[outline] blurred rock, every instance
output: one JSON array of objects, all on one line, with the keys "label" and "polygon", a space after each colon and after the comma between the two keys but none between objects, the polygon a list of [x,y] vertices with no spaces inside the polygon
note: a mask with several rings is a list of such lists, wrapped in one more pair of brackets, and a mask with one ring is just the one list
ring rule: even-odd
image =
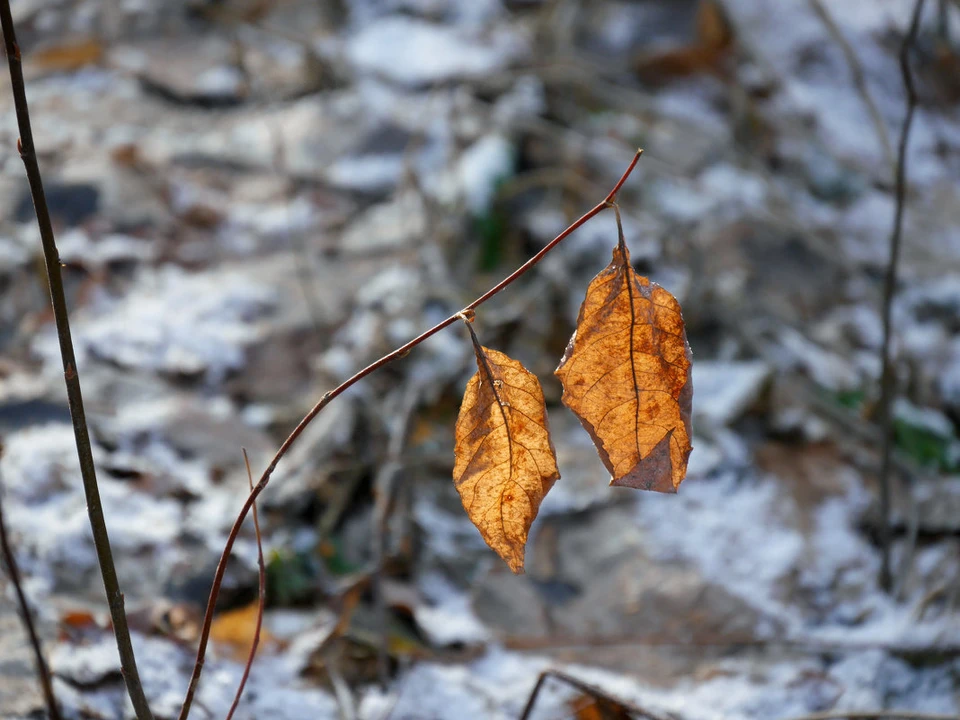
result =
[{"label": "blurred rock", "polygon": [[[244,346],[257,337],[256,323],[271,311],[274,300],[272,293],[237,272],[225,272],[216,282],[204,275],[190,275],[168,268],[165,272],[144,277],[133,296],[127,298],[115,313],[77,319],[75,330],[80,357],[94,357],[124,366],[189,376],[207,373],[212,378],[219,378],[242,364]],[[49,334],[38,340],[38,351],[51,359],[57,356],[56,338]]]},{"label": "blurred rock", "polygon": [[98,642],[84,646],[58,645],[54,651],[50,660],[53,671],[59,676],[81,686],[90,686],[102,683],[107,680],[120,678],[120,661],[114,639],[107,634]]},{"label": "blurred rock", "polygon": [[757,401],[771,375],[771,368],[765,363],[760,361],[740,362],[700,361],[693,363],[694,411],[694,422],[703,422],[710,426],[717,427],[730,424],[737,419]]},{"label": "blurred rock", "polygon": [[416,194],[408,193],[384,204],[374,206],[365,212],[345,230],[340,241],[340,247],[347,253],[364,255],[380,252],[390,252],[421,241],[426,229],[426,212],[421,198]]},{"label": "blurred rock", "polygon": [[[100,191],[97,186],[89,184],[63,184],[54,182],[44,187],[51,217],[69,227],[75,227],[95,216],[99,209]],[[27,191],[18,200],[13,216],[21,223],[34,223],[36,219],[32,197]]]},{"label": "blurred rock", "polygon": [[114,62],[137,75],[147,92],[154,93],[165,101],[210,108],[231,106],[240,103],[249,90],[246,79],[238,64],[236,46],[215,34],[202,36],[166,38],[150,42],[140,41],[134,46],[122,46],[114,49],[111,54]]},{"label": "blurred rock", "polygon": [[504,69],[526,53],[525,44],[516,33],[506,26],[498,27],[484,39],[477,38],[453,28],[402,16],[382,18],[368,25],[349,41],[347,52],[352,62],[359,71],[383,76],[397,83],[415,87],[460,78],[478,78]]},{"label": "blurred rock", "polygon": [[[552,634],[587,642],[616,638],[638,642],[710,642],[709,638],[723,637],[744,639],[754,637],[764,616],[698,574],[695,568],[674,562],[663,563],[653,560],[642,549],[656,537],[648,537],[636,525],[628,508],[615,507],[569,516],[552,516],[544,520],[528,551],[528,576],[515,576],[496,565],[474,586],[474,611],[493,630],[504,637],[531,639]],[[766,618],[763,632],[770,633],[777,623]]]}]

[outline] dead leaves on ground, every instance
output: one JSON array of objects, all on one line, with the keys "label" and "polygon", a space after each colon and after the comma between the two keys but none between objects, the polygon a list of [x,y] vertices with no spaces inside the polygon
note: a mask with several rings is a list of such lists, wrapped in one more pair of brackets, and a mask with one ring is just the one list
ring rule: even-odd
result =
[{"label": "dead leaves on ground", "polygon": [[[246,657],[257,630],[258,606],[258,601],[254,601],[247,606],[221,613],[214,619],[210,633],[213,640],[228,648],[231,655],[234,659],[241,660]],[[271,642],[271,637],[265,631],[261,631],[261,641],[265,644]]]},{"label": "dead leaves on ground", "polygon": [[100,62],[104,53],[104,47],[98,40],[90,38],[77,41],[69,41],[39,50],[31,54],[28,59],[30,63],[44,72],[75,72],[83,68]]},{"label": "dead leaves on ground", "polygon": [[[589,432],[612,478],[611,485],[674,493],[684,478],[691,449],[691,355],[678,302],[668,291],[638,274],[632,267],[617,210],[619,238],[610,265],[590,282],[574,334],[556,372],[563,386],[563,400]],[[523,571],[525,540],[546,494],[559,477],[554,448],[549,432],[543,393],[538,379],[514,359],[481,345],[472,327],[472,317],[463,316],[474,344],[478,369],[467,385],[456,426],[454,482],[467,513],[489,546],[499,554],[516,574]]]},{"label": "dead leaves on ground", "polygon": [[660,50],[642,52],[634,59],[634,69],[640,79],[653,84],[661,84],[700,73],[723,74],[723,62],[730,54],[734,44],[733,28],[721,4],[716,0],[699,0],[690,41],[682,46]]}]

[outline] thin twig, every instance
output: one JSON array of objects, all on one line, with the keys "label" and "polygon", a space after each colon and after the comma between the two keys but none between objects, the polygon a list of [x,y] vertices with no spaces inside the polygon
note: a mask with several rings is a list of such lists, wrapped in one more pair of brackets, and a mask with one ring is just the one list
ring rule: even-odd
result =
[{"label": "thin twig", "polygon": [[[258,554],[258,604],[255,631],[247,661],[232,705],[225,720],[231,720],[238,706],[249,675],[259,645],[266,597],[266,573],[262,545],[262,537],[259,524],[257,507],[255,502],[252,507],[252,511]],[[250,490],[253,490],[253,477],[247,452],[244,447],[242,451]]]},{"label": "thin twig", "polygon": [[877,710],[873,711],[825,711],[792,718],[790,720],[960,720],[958,715],[917,712],[902,710]]},{"label": "thin twig", "polygon": [[885,123],[868,89],[864,72],[861,64],[855,52],[821,0],[807,0],[843,53],[850,70],[854,85],[869,114],[883,154],[886,167],[893,171],[896,166],[893,149]]},{"label": "thin twig", "polygon": [[889,245],[890,253],[885,276],[882,311],[883,327],[881,387],[879,414],[882,437],[882,458],[879,476],[880,498],[880,539],[882,554],[880,582],[885,591],[889,591],[892,583],[890,560],[891,533],[890,524],[890,477],[893,439],[892,416],[892,404],[895,393],[895,378],[891,353],[892,323],[892,305],[896,287],[905,206],[907,153],[910,131],[917,102],[917,97],[909,62],[909,52],[916,38],[925,0],[916,0],[909,29],[903,40],[900,51],[900,66],[906,93],[907,108],[898,147],[895,194],[896,205]]},{"label": "thin twig", "polygon": [[123,677],[138,720],[153,720],[139,677],[124,608],[124,597],[120,589],[101,502],[71,335],[60,262],[34,144],[24,83],[20,50],[16,39],[9,0],[0,0],[0,24],[3,32],[20,135],[17,146],[25,168],[37,217],[62,360],[69,407],[73,426],[89,519],[120,657]]},{"label": "thin twig", "polygon": [[806,639],[758,639],[746,636],[715,634],[706,634],[683,640],[665,633],[644,635],[624,634],[609,636],[533,636],[517,635],[502,637],[502,644],[506,649],[521,651],[555,651],[594,648],[665,648],[707,650],[751,650],[766,651],[773,650],[814,655],[823,654],[859,653],[880,650],[891,654],[923,656],[933,652],[940,656],[955,658],[960,657],[960,644],[920,644],[869,642],[833,642],[816,638]]},{"label": "thin twig", "polygon": [[920,526],[920,517],[919,504],[912,491],[909,488],[906,494],[910,506],[907,525],[907,543],[900,564],[900,568],[893,586],[893,599],[899,602],[903,597],[916,555]]},{"label": "thin twig", "polygon": [[312,421],[330,402],[366,376],[399,358],[403,357],[421,343],[459,320],[463,312],[473,310],[492,298],[532,268],[557,245],[577,229],[607,208],[635,168],[643,151],[638,150],[625,171],[608,195],[599,203],[573,223],[513,273],[464,308],[412,340],[374,362],[322,396],[318,403],[308,412],[279,448],[254,489],[245,502],[229,534],[215,574],[200,636],[197,659],[181,712],[178,720],[186,720],[201,674],[214,611],[228,560],[243,521],[257,497],[267,485],[280,460]]},{"label": "thin twig", "polygon": [[551,669],[541,672],[521,714],[519,720],[528,720],[535,706],[539,694],[548,679],[552,677],[573,687],[585,694],[606,702],[621,706],[628,712],[640,718],[645,718],[649,720],[666,720],[663,716],[652,712],[627,701],[615,697],[603,690],[560,671]]},{"label": "thin twig", "polygon": [[[937,586],[926,593],[918,602],[912,613],[913,617],[919,622],[923,621],[929,607],[942,598],[945,598],[951,585],[948,582]],[[945,610],[949,614],[949,607]]]},{"label": "thin twig", "polygon": [[0,486],[0,546],[6,567],[8,576],[14,588],[18,603],[22,622],[27,632],[35,657],[36,670],[47,708],[48,715],[51,720],[61,720],[61,716],[56,698],[53,691],[51,675],[45,660],[40,639],[35,627],[28,602],[23,589],[18,567],[9,540],[4,520],[2,500],[3,492]]},{"label": "thin twig", "polygon": [[392,507],[396,482],[402,470],[402,456],[409,432],[410,423],[420,398],[422,389],[417,382],[413,381],[401,392],[399,412],[395,414],[395,420],[390,432],[386,459],[377,474],[374,485],[375,490],[372,589],[380,635],[377,651],[377,666],[380,683],[385,690],[389,679],[389,665],[387,615],[386,599],[383,590],[383,567],[385,562],[387,525]]},{"label": "thin twig", "polygon": [[356,704],[350,687],[346,680],[333,661],[328,658],[327,665],[327,673],[338,705],[340,720],[356,720],[357,715],[356,710]]},{"label": "thin twig", "polygon": [[[304,301],[305,308],[317,338],[321,339],[325,337],[321,320],[320,303],[316,290],[316,284],[312,275],[312,259],[305,232],[300,232],[298,236],[291,230],[292,218],[288,201],[286,208],[287,224],[281,232],[286,245],[292,246],[299,256],[296,260],[294,270]],[[285,175],[287,148],[280,128],[275,125],[267,124],[267,131],[271,138],[272,151],[272,169],[276,179],[283,179]]]}]

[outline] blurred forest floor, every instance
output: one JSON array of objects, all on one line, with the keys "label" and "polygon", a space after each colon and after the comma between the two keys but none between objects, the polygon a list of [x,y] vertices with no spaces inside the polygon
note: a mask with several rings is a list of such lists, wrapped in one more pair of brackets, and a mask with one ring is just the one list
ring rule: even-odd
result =
[{"label": "blurred forest floor", "polygon": [[[912,1],[832,2],[746,0],[330,0],[27,0],[13,3],[41,165],[58,232],[105,509],[146,691],[157,718],[175,718],[186,688],[202,609],[227,532],[248,491],[240,447],[248,449],[257,475],[287,433],[326,390],[480,295],[606,194],[639,146],[646,152],[619,199],[635,265],[681,300],[694,357],[694,446],[688,478],[675,497],[613,489],[587,435],[561,403],[554,375],[589,280],[606,265],[617,235],[612,213],[598,216],[476,315],[482,341],[516,358],[543,380],[562,477],[543,505],[527,551],[527,575],[515,576],[488,550],[467,518],[451,481],[454,421],[473,360],[468,334],[454,326],[330,404],[280,466],[260,505],[269,578],[265,636],[238,718],[516,718],[542,669],[557,666],[618,696],[680,720],[774,720],[827,709],[907,708],[946,713],[960,709],[960,210],[960,4],[928,2],[914,55],[920,101],[909,150],[909,186],[894,347],[901,393],[895,407],[894,592],[880,592],[877,499],[880,296],[893,211],[893,154],[906,106],[897,59]],[[68,717],[130,718],[87,520],[31,202],[18,156],[9,81],[1,91],[0,426],[6,513]],[[248,523],[231,563],[193,718],[225,717],[251,637],[257,579],[252,523]],[[0,598],[0,717],[40,718],[42,702],[10,592]],[[550,684],[533,717],[595,717],[574,690]],[[399,473],[384,473],[391,437],[402,447]],[[381,609],[369,582],[382,544]],[[376,662],[384,636],[389,666]]]}]

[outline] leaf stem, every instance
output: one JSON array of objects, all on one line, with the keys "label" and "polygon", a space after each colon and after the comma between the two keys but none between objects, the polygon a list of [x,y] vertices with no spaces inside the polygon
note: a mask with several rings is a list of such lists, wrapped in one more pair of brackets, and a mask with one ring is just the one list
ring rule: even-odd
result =
[{"label": "leaf stem", "polygon": [[21,54],[16,38],[9,0],[0,0],[0,23],[3,33],[20,136],[17,145],[26,173],[37,217],[63,367],[69,407],[73,426],[89,519],[120,658],[123,677],[138,720],[153,720],[139,677],[124,608],[124,597],[120,589],[101,503],[70,328],[59,255],[44,191],[33,138],[22,69]]},{"label": "leaf stem", "polygon": [[510,275],[464,308],[405,344],[399,347],[356,373],[333,390],[325,393],[294,429],[279,448],[241,509],[229,534],[216,570],[200,636],[196,663],[178,720],[187,720],[202,670],[215,608],[229,557],[243,522],[256,499],[266,486],[279,462],[316,416],[334,399],[356,383],[377,370],[403,356],[429,338],[453,324],[499,293],[527,272],[563,240],[610,205],[635,168],[643,151],[639,149],[635,154],[630,163],[613,188],[603,200],[569,226]]},{"label": "leaf stem", "polygon": [[[507,420],[504,407],[504,403],[499,394],[494,376],[484,349],[480,342],[471,322],[464,322],[469,332],[477,360],[481,370],[490,384],[492,392],[501,412],[506,427]],[[508,441],[510,439],[508,431]]]},{"label": "leaf stem", "polygon": [[625,234],[623,230],[621,214],[620,215],[619,205],[614,201],[609,201],[608,206],[614,210],[618,233],[618,247],[626,260],[627,255],[627,251],[625,239]]}]

